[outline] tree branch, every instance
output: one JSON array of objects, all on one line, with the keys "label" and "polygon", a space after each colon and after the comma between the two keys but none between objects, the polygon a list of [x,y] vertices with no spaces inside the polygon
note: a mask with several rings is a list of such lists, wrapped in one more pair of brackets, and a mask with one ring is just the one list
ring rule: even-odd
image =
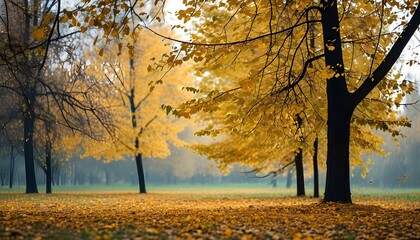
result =
[{"label": "tree branch", "polygon": [[366,78],[360,87],[352,94],[354,102],[353,103],[357,106],[386,75],[398,59],[406,45],[407,45],[411,38],[417,30],[420,24],[420,6],[418,6],[410,21],[406,26],[403,31],[398,38],[385,58],[382,62],[370,76]]},{"label": "tree branch", "polygon": [[155,119],[157,119],[157,115],[156,114],[153,118],[148,121],[144,127],[141,127],[139,132],[137,136],[138,137],[140,137],[142,134]]},{"label": "tree branch", "polygon": [[313,21],[306,22],[302,22],[294,25],[294,26],[283,29],[275,32],[264,34],[261,35],[253,38],[249,38],[242,40],[230,42],[220,43],[198,43],[176,39],[168,36],[166,36],[152,29],[147,26],[141,26],[144,28],[148,30],[154,34],[164,39],[179,43],[196,46],[214,47],[219,46],[224,46],[237,45],[244,44],[268,37],[270,36],[288,32],[299,26],[306,25],[309,23],[319,23],[322,21],[318,20],[311,20]]},{"label": "tree branch", "polygon": [[280,89],[275,91],[270,94],[272,96],[279,94],[287,90],[292,89],[303,79],[306,73],[309,64],[325,56],[326,55],[322,54],[311,58],[306,61],[304,66],[303,70],[297,80],[290,84]]}]

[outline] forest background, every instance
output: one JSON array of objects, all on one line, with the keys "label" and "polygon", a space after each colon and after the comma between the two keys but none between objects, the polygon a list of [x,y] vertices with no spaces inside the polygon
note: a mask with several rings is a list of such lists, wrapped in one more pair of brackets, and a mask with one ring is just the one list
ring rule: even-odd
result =
[{"label": "forest background", "polygon": [[[146,176],[151,182],[162,183],[193,182],[254,181],[252,174],[243,173],[254,169],[240,167],[237,163],[227,177],[214,168],[208,168],[206,162],[180,146],[189,141],[194,130],[183,130],[189,123],[178,121],[173,129],[161,129],[176,120],[169,119],[159,107],[163,106],[168,114],[172,109],[169,104],[176,105],[187,99],[190,93],[197,93],[197,89],[191,87],[190,76],[185,74],[191,66],[185,64],[181,70],[174,69],[185,60],[177,60],[175,47],[167,43],[148,46],[142,41],[148,37],[139,33],[140,39],[130,29],[125,18],[121,18],[124,24],[112,28],[106,23],[97,23],[110,14],[111,8],[101,2],[96,7],[103,7],[102,11],[96,11],[94,7],[87,7],[84,11],[97,14],[98,19],[80,16],[76,10],[64,10],[56,15],[52,12],[57,2],[35,2],[29,10],[35,12],[30,18],[33,28],[20,20],[4,21],[3,38],[3,59],[5,70],[17,66],[17,72],[28,70],[32,75],[23,75],[28,89],[8,85],[11,79],[21,77],[15,75],[13,70],[3,75],[2,102],[7,103],[2,105],[2,166],[1,175],[2,185],[21,184],[28,181],[27,171],[23,172],[22,158],[27,159],[29,141],[34,141],[34,157],[37,161],[35,179],[39,182],[49,182],[40,171],[47,171],[46,159],[51,155],[51,150],[58,150],[53,155],[52,164],[54,184],[110,183],[114,182],[136,184],[137,180],[133,180],[133,167],[127,158],[133,152],[138,167],[138,156],[146,158],[145,169]],[[388,157],[363,154],[362,169],[356,168],[352,170],[354,182],[373,186],[392,187],[398,186],[415,187],[419,184],[415,159],[417,146],[415,131],[408,131],[406,139],[402,139],[399,147],[391,147],[393,139],[385,137],[388,149],[380,150],[373,144],[374,151],[381,153],[395,152]],[[399,110],[399,117],[408,116],[416,130],[416,105],[418,96],[414,93],[409,98],[400,93],[395,100]],[[9,52],[12,37],[9,32],[18,32],[23,29],[23,47],[28,48],[20,52]],[[165,136],[156,145],[152,140],[158,135],[149,135],[143,140],[143,132],[153,128],[163,131]],[[414,90],[413,86],[417,78],[417,68],[405,76],[409,84],[404,83],[409,92]],[[6,9],[7,3],[3,7],[3,19],[10,20],[7,14],[19,16],[21,10]],[[189,22],[188,13],[178,10],[176,16],[180,21]],[[55,27],[58,23],[66,24],[71,30],[63,34]],[[146,6],[147,11],[139,14],[152,16],[161,10]],[[16,100],[8,94],[10,90],[20,94],[26,104]],[[129,9],[128,5],[120,4],[114,11],[114,22],[121,9]],[[179,96],[178,102],[172,102],[159,96]],[[306,176],[311,176],[311,168],[305,155]],[[111,124],[112,120],[121,123],[125,121],[125,127],[117,128]],[[358,177],[366,174],[365,164],[370,165],[370,172],[363,180]],[[137,87],[139,74],[146,80],[141,87]],[[21,139],[16,131],[23,127],[26,135]],[[213,128],[207,127],[201,134],[214,134]],[[156,102],[153,110],[139,107],[143,105],[152,106],[151,101]],[[37,135],[27,134],[31,123]],[[17,64],[23,61],[29,69],[21,69]],[[91,43],[80,51],[75,48],[86,43]],[[190,116],[182,108],[178,116]],[[104,59],[123,59],[118,64]],[[196,63],[203,60],[200,56],[192,57]],[[115,140],[114,136],[128,136],[128,140],[121,138]],[[58,33],[57,44],[50,40]],[[286,176],[290,169],[285,169],[280,175]],[[139,102],[133,104],[135,96],[140,96]],[[162,21],[157,13],[154,19],[158,22]],[[99,126],[105,127],[98,132],[93,131]],[[220,160],[212,166],[224,165]],[[171,79],[169,76],[189,76]],[[96,89],[95,95],[90,95],[91,89]],[[111,109],[98,115],[99,110]],[[57,84],[57,77],[65,80]],[[83,149],[75,150],[79,145],[84,145]],[[173,90],[184,90],[180,95]],[[97,99],[107,100],[106,105]],[[131,136],[132,132],[138,132],[137,136]],[[113,137],[105,136],[112,131]],[[101,84],[110,88],[101,89]],[[121,39],[129,35],[128,41]],[[121,41],[113,42],[112,37]],[[153,55],[148,55],[153,47]],[[23,146],[19,142],[25,138]],[[156,158],[164,158],[161,163]],[[54,22],[55,16],[60,22]],[[163,48],[156,51],[158,45]],[[177,87],[166,87],[171,84]],[[97,37],[103,34],[103,39]],[[22,55],[23,59],[15,57]]]}]

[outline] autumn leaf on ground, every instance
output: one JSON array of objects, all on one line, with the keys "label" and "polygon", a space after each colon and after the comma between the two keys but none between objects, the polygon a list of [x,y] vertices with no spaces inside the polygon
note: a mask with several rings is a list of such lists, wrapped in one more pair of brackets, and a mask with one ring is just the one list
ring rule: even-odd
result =
[{"label": "autumn leaf on ground", "polygon": [[62,193],[51,195],[30,195],[2,193],[0,211],[0,239],[133,239],[137,237],[149,239],[276,239],[420,239],[420,203],[415,201],[356,199],[357,204],[320,204],[318,199],[306,198],[281,197],[275,198],[269,197],[259,198],[249,197],[239,194],[228,197],[216,197],[210,194],[178,193],[153,193],[145,195],[130,193],[76,193]]}]

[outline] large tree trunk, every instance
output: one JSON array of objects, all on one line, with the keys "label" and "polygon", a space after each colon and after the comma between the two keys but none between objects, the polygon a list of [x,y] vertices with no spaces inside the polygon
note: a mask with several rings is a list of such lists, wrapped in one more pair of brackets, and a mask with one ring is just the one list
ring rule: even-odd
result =
[{"label": "large tree trunk", "polygon": [[146,189],[145,180],[144,172],[142,159],[142,155],[140,153],[135,156],[135,157],[137,169],[138,175],[139,185],[139,189],[140,193],[146,193]]},{"label": "large tree trunk", "polygon": [[51,141],[47,140],[46,147],[46,193],[48,194],[52,193],[52,185],[51,187],[52,181],[52,175],[51,158]]},{"label": "large tree trunk", "polygon": [[[352,111],[345,108],[330,108],[329,105],[328,128],[328,141],[327,164],[327,173],[325,191],[324,202],[336,202],[351,203],[350,182],[349,155],[350,133],[350,122]],[[339,101],[339,98],[335,99]]]},{"label": "large tree trunk", "polygon": [[314,148],[313,163],[313,167],[314,191],[313,196],[314,198],[318,198],[319,196],[319,183],[318,166],[318,157],[317,159],[318,151],[318,138],[316,138],[314,142]]},{"label": "large tree trunk", "polygon": [[[31,61],[29,60],[29,56],[25,56],[25,61],[21,63],[23,68],[22,77],[24,81],[24,87],[25,93],[23,105],[23,109],[24,147],[25,168],[26,180],[26,193],[38,193],[35,175],[34,159],[33,148],[33,140],[35,117],[33,106],[35,103],[35,97],[36,91],[34,79],[32,77]],[[22,35],[23,45],[25,47],[29,45],[32,25],[31,24],[31,14],[27,14],[30,12],[29,1],[25,0],[23,6],[23,10],[25,15],[24,24],[24,30]]]},{"label": "large tree trunk", "polygon": [[305,196],[305,187],[304,178],[303,159],[302,148],[299,148],[298,153],[295,157],[296,174],[297,190],[297,196]]},{"label": "large tree trunk", "polygon": [[349,158],[350,120],[355,106],[347,87],[344,75],[344,64],[341,43],[340,30],[339,19],[337,7],[337,1],[333,0],[321,0],[323,7],[322,17],[323,35],[323,41],[326,46],[324,51],[325,55],[325,66],[335,73],[327,79],[328,122],[328,127],[327,174],[324,202],[336,202],[351,203],[350,187]]},{"label": "large tree trunk", "polygon": [[[24,153],[25,163],[26,185],[26,193],[38,193],[35,175],[34,159],[33,148],[33,144],[34,122],[35,122],[32,111],[27,108],[31,108],[31,106],[27,106],[24,115]],[[30,103],[33,104],[33,102]]]}]

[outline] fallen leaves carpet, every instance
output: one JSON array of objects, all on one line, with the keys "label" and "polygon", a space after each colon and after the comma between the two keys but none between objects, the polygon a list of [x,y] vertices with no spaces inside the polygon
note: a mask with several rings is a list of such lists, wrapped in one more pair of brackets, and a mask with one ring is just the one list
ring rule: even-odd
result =
[{"label": "fallen leaves carpet", "polygon": [[222,197],[215,195],[164,193],[154,193],[143,195],[132,193],[61,193],[50,195],[41,194],[33,195],[0,193],[0,239],[370,239],[420,239],[420,201],[355,199],[355,204],[321,204],[319,199],[286,197],[277,198]]}]

